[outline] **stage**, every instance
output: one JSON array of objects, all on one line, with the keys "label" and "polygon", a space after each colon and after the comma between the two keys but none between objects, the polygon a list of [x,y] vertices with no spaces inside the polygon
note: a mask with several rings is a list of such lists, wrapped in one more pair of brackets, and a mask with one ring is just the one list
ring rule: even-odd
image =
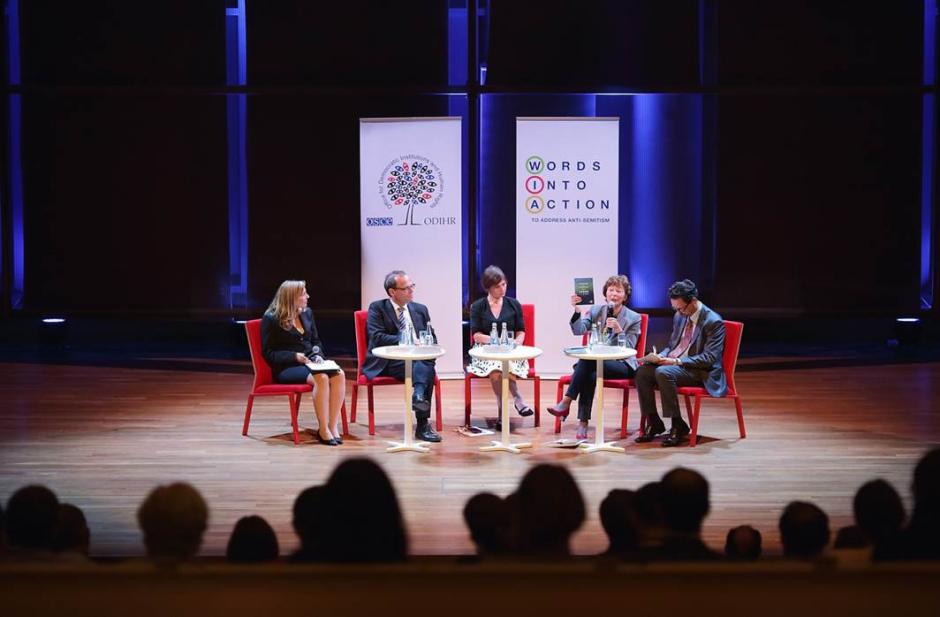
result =
[{"label": "stage", "polygon": [[[235,360],[195,370],[187,360],[175,371],[172,358],[124,367],[10,361],[0,364],[0,498],[5,502],[16,488],[32,483],[44,484],[87,514],[94,556],[132,556],[144,553],[135,515],[144,497],[156,484],[184,480],[198,487],[210,505],[210,522],[201,555],[222,555],[236,519],[253,513],[265,517],[277,531],[283,555],[298,546],[290,524],[292,499],[305,487],[323,482],[337,462],[352,456],[371,456],[385,468],[396,487],[408,527],[412,554],[467,554],[473,550],[460,513],[467,498],[480,491],[508,495],[531,465],[548,462],[567,466],[575,476],[586,498],[589,519],[572,541],[577,554],[599,553],[607,544],[596,513],[601,500],[611,488],[636,488],[680,464],[701,471],[711,483],[712,513],[706,520],[703,537],[715,549],[723,548],[725,531],[738,524],[751,524],[763,532],[765,553],[779,554],[777,519],[787,501],[813,500],[829,514],[832,529],[852,523],[852,495],[863,482],[880,476],[895,485],[910,509],[910,480],[916,459],[940,440],[940,417],[934,412],[940,392],[940,362],[897,364],[794,362],[767,357],[743,361],[736,378],[744,405],[748,437],[739,440],[732,401],[707,401],[703,404],[698,447],[669,449],[623,441],[626,453],[581,453],[551,448],[553,419],[543,412],[541,428],[533,428],[533,418],[513,418],[513,440],[533,441],[534,447],[522,454],[479,452],[486,437],[463,437],[455,431],[463,419],[463,381],[444,381],[444,441],[426,454],[384,452],[388,441],[402,438],[401,387],[376,387],[376,436],[368,436],[365,391],[361,390],[359,415],[342,447],[316,445],[312,430],[315,422],[310,394],[301,403],[302,443],[296,447],[291,440],[286,398],[256,399],[248,438],[240,434],[251,377],[244,362]],[[495,400],[485,380],[474,380],[474,423],[483,425],[495,421]],[[606,439],[619,437],[620,391],[605,391]],[[542,408],[554,400],[556,381],[542,381]],[[631,396],[629,431],[638,428],[639,412],[635,391]],[[563,426],[562,436],[573,437],[576,423],[573,414]],[[532,405],[532,383],[520,387]]]}]

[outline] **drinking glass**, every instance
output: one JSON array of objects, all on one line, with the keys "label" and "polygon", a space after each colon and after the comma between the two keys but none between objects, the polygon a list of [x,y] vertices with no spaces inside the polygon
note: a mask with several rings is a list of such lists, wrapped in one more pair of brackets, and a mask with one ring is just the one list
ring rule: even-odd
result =
[{"label": "drinking glass", "polygon": [[625,332],[622,332],[618,334],[617,339],[618,346],[621,348],[626,348],[627,344],[626,346],[627,337]]},{"label": "drinking glass", "polygon": [[515,336],[515,332],[510,329],[507,333],[507,346],[509,350],[514,349],[516,345]]}]

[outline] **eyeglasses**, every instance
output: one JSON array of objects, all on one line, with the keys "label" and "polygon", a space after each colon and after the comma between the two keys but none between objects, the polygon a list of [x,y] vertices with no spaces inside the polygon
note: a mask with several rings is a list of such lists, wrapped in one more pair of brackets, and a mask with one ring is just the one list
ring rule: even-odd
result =
[{"label": "eyeglasses", "polygon": [[393,289],[401,291],[409,290],[413,290],[416,288],[416,284],[412,283],[412,284],[405,287],[396,287]]}]

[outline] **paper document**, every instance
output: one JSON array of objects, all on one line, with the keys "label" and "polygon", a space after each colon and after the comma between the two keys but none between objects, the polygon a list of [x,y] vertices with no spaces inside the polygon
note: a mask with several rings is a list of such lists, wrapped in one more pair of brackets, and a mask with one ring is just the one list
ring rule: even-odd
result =
[{"label": "paper document", "polygon": [[336,371],[341,370],[339,366],[335,361],[329,360],[324,360],[324,361],[317,363],[311,361],[306,363],[306,366],[312,371],[317,372],[332,371]]}]

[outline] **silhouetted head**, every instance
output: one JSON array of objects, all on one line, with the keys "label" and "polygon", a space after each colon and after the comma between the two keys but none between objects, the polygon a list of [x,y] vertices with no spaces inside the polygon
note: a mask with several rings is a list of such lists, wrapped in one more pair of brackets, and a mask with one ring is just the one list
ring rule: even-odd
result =
[{"label": "silhouetted head", "polygon": [[484,492],[475,495],[468,500],[463,510],[464,519],[477,550],[478,554],[499,554],[507,552],[508,546],[507,534],[509,533],[510,519],[509,507],[504,500],[491,493]]},{"label": "silhouetted head", "polygon": [[144,535],[144,541],[149,557],[155,561],[169,563],[185,561],[195,556],[201,546],[203,534],[208,525],[208,507],[200,493],[188,483],[175,483],[156,487],[148,496],[138,509],[137,516],[139,525]]},{"label": "silhouetted head", "polygon": [[45,486],[29,485],[18,490],[11,496],[7,504],[6,523],[7,539],[11,548],[35,550],[51,550],[59,514],[59,502],[55,494]]},{"label": "silhouetted head", "polygon": [[785,557],[800,559],[814,559],[820,555],[829,543],[830,535],[828,517],[820,508],[809,502],[794,501],[786,506],[779,520],[779,529]]},{"label": "silhouetted head", "polygon": [[233,530],[228,543],[226,553],[226,560],[233,563],[257,563],[276,560],[279,555],[279,546],[275,532],[265,519],[259,516],[246,516],[238,520]]},{"label": "silhouetted head", "polygon": [[599,513],[602,525],[609,539],[609,552],[625,552],[637,549],[639,542],[639,536],[636,494],[632,491],[623,489],[615,489],[610,491],[600,504]]},{"label": "silhouetted head", "polygon": [[696,533],[700,531],[703,520],[710,510],[709,491],[709,485],[705,478],[697,472],[686,468],[678,467],[666,473],[660,483],[660,490],[663,515],[666,526],[671,532],[682,533]]},{"label": "silhouetted head", "polygon": [[762,550],[762,535],[758,530],[748,525],[742,525],[729,530],[726,537],[725,550],[725,555],[730,559],[742,561],[755,561],[761,556]]},{"label": "silhouetted head", "polygon": [[301,542],[301,552],[309,552],[315,550],[318,530],[322,527],[319,524],[326,486],[312,486],[303,490],[295,499],[293,507],[292,525]]},{"label": "silhouetted head", "polygon": [[936,529],[940,527],[940,485],[940,448],[935,448],[922,457],[915,468],[912,488],[914,499],[914,513],[912,518],[920,524],[931,525]]},{"label": "silhouetted head", "polygon": [[58,519],[53,544],[53,550],[57,552],[73,552],[89,556],[90,540],[90,532],[84,515],[81,509],[71,504],[64,503],[59,505]]},{"label": "silhouetted head", "polygon": [[899,531],[905,517],[905,510],[899,494],[889,483],[881,479],[876,479],[863,484],[856,493],[853,503],[855,520],[868,542],[876,546],[895,536]]},{"label": "silhouetted head", "polygon": [[575,480],[567,469],[557,465],[542,464],[534,467],[524,476],[515,495],[515,520],[514,527],[518,550],[522,555],[539,556],[561,556],[569,554],[569,538],[583,523],[585,516],[584,500]]},{"label": "silhouetted head", "polygon": [[326,483],[326,489],[323,495],[322,521],[329,521],[330,532],[323,534],[322,543],[318,543],[317,550],[324,561],[341,562],[400,561],[407,557],[407,538],[399,505],[395,491],[388,477],[379,465],[369,459],[353,458],[346,460],[337,466]]}]

